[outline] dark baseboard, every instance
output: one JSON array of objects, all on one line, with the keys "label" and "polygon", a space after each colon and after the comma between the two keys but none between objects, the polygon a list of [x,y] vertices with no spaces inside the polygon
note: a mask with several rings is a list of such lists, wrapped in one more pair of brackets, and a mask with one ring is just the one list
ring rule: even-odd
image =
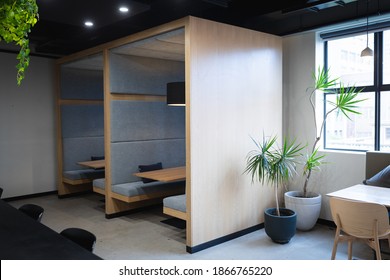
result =
[{"label": "dark baseboard", "polygon": [[45,196],[50,195],[57,194],[57,191],[48,191],[50,192],[45,192],[33,194],[20,196],[6,198],[2,199],[7,202],[19,200],[33,198]]},{"label": "dark baseboard", "polygon": [[328,226],[332,228],[336,228],[336,226],[334,222],[332,221],[327,220],[323,219],[318,219],[317,223],[323,225]]},{"label": "dark baseboard", "polygon": [[187,246],[186,249],[187,252],[192,254],[200,251],[220,244],[234,239],[245,235],[260,229],[264,228],[264,223],[260,223],[262,224],[256,225],[251,227],[231,234],[215,239],[199,245],[193,247]]}]

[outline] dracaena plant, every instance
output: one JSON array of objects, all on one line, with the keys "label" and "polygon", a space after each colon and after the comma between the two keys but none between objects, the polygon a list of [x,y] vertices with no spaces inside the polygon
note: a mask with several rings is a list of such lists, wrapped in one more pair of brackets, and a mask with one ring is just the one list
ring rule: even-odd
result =
[{"label": "dracaena plant", "polygon": [[[332,79],[330,76],[329,69],[326,69],[319,67],[317,73],[313,73],[314,86],[308,89],[310,92],[309,98],[313,114],[315,130],[315,136],[313,145],[306,158],[303,170],[305,178],[303,189],[303,196],[308,197],[308,186],[312,171],[319,170],[325,156],[323,155],[318,155],[318,144],[321,139],[328,116],[333,113],[341,114],[345,116],[349,119],[351,119],[351,115],[356,114],[361,114],[357,110],[359,103],[367,99],[361,99],[359,94],[362,90],[357,90],[355,86],[345,87],[343,83],[339,82],[339,78]],[[314,97],[317,91],[321,91],[325,93],[330,93],[335,95],[335,102],[327,100],[329,108],[325,113],[321,124],[318,130],[316,115],[316,108],[314,102]]]},{"label": "dracaena plant", "polygon": [[250,174],[252,179],[252,182],[257,181],[263,184],[267,182],[271,184],[274,187],[276,204],[276,211],[278,216],[280,216],[280,212],[278,196],[278,189],[283,186],[296,174],[296,164],[303,148],[301,145],[287,139],[284,139],[282,145],[278,146],[276,136],[267,138],[263,134],[263,138],[260,142],[252,138],[257,148],[248,153],[247,158],[247,164],[244,172]]},{"label": "dracaena plant", "polygon": [[17,56],[19,62],[16,67],[17,69],[17,84],[20,85],[25,75],[25,71],[29,65],[29,58],[30,52],[28,34],[30,33],[31,29],[38,21],[38,7],[35,0],[1,0],[0,11],[0,41],[4,41],[7,43],[13,43],[20,47],[20,50]]}]

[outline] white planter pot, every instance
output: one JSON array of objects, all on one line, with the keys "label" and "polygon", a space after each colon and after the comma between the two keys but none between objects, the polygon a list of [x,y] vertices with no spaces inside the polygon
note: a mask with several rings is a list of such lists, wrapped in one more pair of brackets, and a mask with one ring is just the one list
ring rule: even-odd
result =
[{"label": "white planter pot", "polygon": [[318,219],[320,214],[322,197],[321,194],[309,193],[309,197],[305,198],[303,196],[303,192],[297,191],[289,191],[284,194],[286,208],[293,210],[297,213],[297,229],[304,231],[312,229],[316,223]]}]

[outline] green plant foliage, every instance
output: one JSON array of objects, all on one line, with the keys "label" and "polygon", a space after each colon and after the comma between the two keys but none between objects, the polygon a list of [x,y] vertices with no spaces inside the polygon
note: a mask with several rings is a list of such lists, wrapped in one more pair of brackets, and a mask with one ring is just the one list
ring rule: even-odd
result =
[{"label": "green plant foliage", "polygon": [[257,149],[248,153],[247,158],[247,164],[244,172],[250,174],[252,178],[252,182],[257,179],[262,184],[266,182],[270,183],[274,186],[275,192],[276,207],[277,213],[280,217],[278,197],[278,188],[288,182],[296,173],[297,158],[301,155],[300,151],[304,148],[301,145],[287,139],[284,139],[281,147],[277,146],[277,136],[267,138],[263,136],[262,142],[252,139],[257,147]]},{"label": "green plant foliage", "polygon": [[[329,69],[319,67],[316,73],[312,74],[314,85],[311,89],[309,100],[312,108],[316,135],[315,136],[314,143],[310,152],[306,159],[306,162],[304,166],[304,173],[305,177],[303,191],[304,197],[307,197],[307,193],[308,185],[312,170],[319,170],[319,166],[323,163],[324,156],[317,156],[318,144],[322,136],[327,117],[334,112],[341,113],[349,119],[351,114],[361,114],[356,110],[359,104],[367,99],[361,99],[359,95],[362,91],[353,86],[349,87],[345,87],[344,84],[339,82],[339,78],[334,79],[330,77]],[[327,101],[331,108],[326,112],[318,133],[317,131],[316,110],[313,99],[317,91],[321,91],[327,93],[331,93],[336,95],[336,102]]]},{"label": "green plant foliage", "polygon": [[1,0],[0,11],[0,41],[3,40],[7,43],[14,43],[21,47],[17,58],[19,62],[16,67],[17,69],[17,84],[20,85],[25,75],[25,71],[29,65],[29,56],[30,52],[28,36],[32,27],[38,22],[38,7],[35,0]]}]

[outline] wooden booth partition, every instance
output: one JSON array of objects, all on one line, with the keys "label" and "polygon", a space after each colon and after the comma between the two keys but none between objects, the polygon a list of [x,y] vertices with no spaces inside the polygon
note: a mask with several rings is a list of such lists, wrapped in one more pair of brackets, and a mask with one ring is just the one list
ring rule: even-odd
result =
[{"label": "wooden booth partition", "polygon": [[[141,202],[112,191],[113,186],[134,181],[133,171],[136,164],[142,164],[140,151],[148,147],[154,151],[144,164],[158,160],[162,150],[166,151],[166,167],[186,165],[186,176],[185,191],[186,197],[187,251],[192,253],[260,228],[263,222],[263,212],[266,207],[274,206],[272,187],[251,183],[250,176],[244,174],[247,153],[255,148],[250,136],[257,138],[267,135],[282,135],[282,41],[279,37],[228,25],[192,17],[188,17],[105,44],[58,61],[59,65],[70,60],[79,59],[98,52],[102,52],[104,89],[104,150],[106,163],[105,186],[106,216],[111,217],[154,200],[154,196],[136,198],[145,200]],[[165,105],[165,90],[164,83],[185,80],[185,107],[173,109]],[[148,55],[141,55],[136,52],[146,47],[139,47],[139,43],[147,43],[157,37],[159,42],[172,49],[166,50],[147,49]],[[146,118],[152,123],[148,130],[140,134],[133,127],[145,128]],[[133,50],[124,55],[122,46]],[[135,116],[141,116],[137,122],[131,123]],[[136,159],[130,167],[128,159]],[[175,35],[167,40],[164,35]],[[157,113],[165,117],[156,117]]]},{"label": "wooden booth partition", "polygon": [[258,229],[263,220],[263,211],[267,206],[274,206],[271,186],[262,187],[258,184],[251,184],[250,176],[243,174],[245,167],[247,153],[255,148],[250,136],[255,138],[262,137],[263,131],[267,135],[275,135],[282,136],[282,41],[279,37],[228,25],[191,17],[186,35],[186,51],[187,111],[186,123],[187,131],[187,207],[188,211],[187,248],[188,252],[195,252],[252,230]]}]

